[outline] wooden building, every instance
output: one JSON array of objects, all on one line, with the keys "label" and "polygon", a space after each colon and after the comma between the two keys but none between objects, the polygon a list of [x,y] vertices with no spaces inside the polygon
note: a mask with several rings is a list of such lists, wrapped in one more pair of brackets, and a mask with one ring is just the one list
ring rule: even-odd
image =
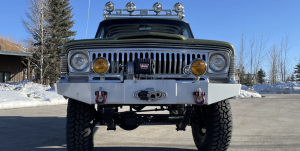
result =
[{"label": "wooden building", "polygon": [[[18,82],[22,81],[26,79],[31,79],[30,64],[30,62],[25,58],[28,57],[32,57],[32,54],[30,53],[21,52],[11,51],[0,50],[0,83],[11,81],[14,82]],[[27,72],[27,76],[26,74]]]}]

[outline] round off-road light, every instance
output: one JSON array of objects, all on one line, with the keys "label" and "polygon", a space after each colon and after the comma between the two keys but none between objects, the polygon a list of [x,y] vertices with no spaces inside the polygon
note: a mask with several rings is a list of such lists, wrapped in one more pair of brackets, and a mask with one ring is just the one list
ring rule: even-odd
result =
[{"label": "round off-road light", "polygon": [[110,1],[106,3],[105,6],[105,10],[110,13],[111,12],[113,12],[115,8],[113,3]]},{"label": "round off-road light", "polygon": [[212,54],[214,55],[210,56],[209,63],[210,70],[211,69],[216,72],[218,72],[226,68],[227,62],[227,61],[224,55],[220,54]]},{"label": "round off-road light", "polygon": [[70,60],[70,63],[73,68],[79,71],[86,69],[88,66],[88,58],[85,54],[81,52],[76,52],[78,53],[73,54]]},{"label": "round off-road light", "polygon": [[180,13],[184,12],[184,6],[179,2],[174,5],[174,10],[176,13]]},{"label": "round off-road light", "polygon": [[136,8],[135,4],[132,2],[130,2],[126,4],[126,10],[130,13],[134,12]]},{"label": "round off-road light", "polygon": [[153,7],[153,11],[156,13],[160,13],[162,10],[162,5],[158,2],[154,4]]},{"label": "round off-road light", "polygon": [[190,69],[191,73],[195,76],[199,76],[203,75],[206,71],[207,63],[200,59],[194,59],[190,64]]},{"label": "round off-road light", "polygon": [[109,70],[110,64],[106,58],[100,57],[96,59],[93,61],[93,71],[99,74],[104,74]]}]

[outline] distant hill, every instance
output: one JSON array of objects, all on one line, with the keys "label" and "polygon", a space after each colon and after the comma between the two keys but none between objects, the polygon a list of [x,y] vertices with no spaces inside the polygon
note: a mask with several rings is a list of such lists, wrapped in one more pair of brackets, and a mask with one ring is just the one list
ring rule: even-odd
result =
[{"label": "distant hill", "polygon": [[25,47],[21,45],[22,43],[21,39],[17,44],[16,40],[14,40],[13,42],[12,37],[8,36],[2,37],[0,34],[0,40],[1,50],[14,51],[19,52],[23,52],[25,48]]}]

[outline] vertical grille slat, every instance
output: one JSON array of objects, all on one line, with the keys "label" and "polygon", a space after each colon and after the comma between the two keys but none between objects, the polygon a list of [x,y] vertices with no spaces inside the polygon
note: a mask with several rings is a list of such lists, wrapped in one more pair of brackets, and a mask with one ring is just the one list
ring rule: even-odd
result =
[{"label": "vertical grille slat", "polygon": [[174,57],[173,64],[173,73],[171,74],[177,74],[177,53],[171,55],[175,56]]},{"label": "vertical grille slat", "polygon": [[158,69],[157,73],[160,74],[161,72],[161,57],[160,53],[156,53],[156,54],[158,57]]},{"label": "vertical grille slat", "polygon": [[183,66],[184,68],[187,64],[187,54],[183,54],[183,58],[184,62],[183,61]]},{"label": "vertical grille slat", "polygon": [[167,59],[166,54],[162,53],[163,57],[162,56],[163,60],[163,72],[161,73],[166,74],[166,59],[167,61],[166,57]]},{"label": "vertical grille slat", "polygon": [[179,54],[179,63],[178,70],[178,74],[182,74],[182,70],[181,72],[182,68],[182,54]]},{"label": "vertical grille slat", "polygon": [[116,69],[116,73],[119,73],[119,66],[118,68],[119,62],[119,54],[118,53],[114,54],[116,55],[116,63],[115,64],[116,68],[115,66]]},{"label": "vertical grille slat", "polygon": [[168,74],[173,74],[171,73],[172,69],[171,71],[172,65],[172,54],[170,52],[168,56],[169,56],[169,69]]},{"label": "vertical grille slat", "polygon": [[[90,60],[91,62],[98,57],[103,57],[107,59],[110,63],[110,68],[108,74],[119,74],[122,69],[125,73],[126,71],[126,66],[128,62],[132,62],[137,58],[141,58],[145,59],[146,58],[153,59],[155,63],[155,74],[163,74],[182,75],[183,73],[183,67],[190,64],[195,58],[199,58],[207,62],[208,61],[207,56],[208,58],[208,54],[203,53],[191,52],[173,52],[153,51],[123,51],[119,52],[90,52]],[[122,67],[119,67],[121,63]]]},{"label": "vertical grille slat", "polygon": [[114,53],[111,53],[111,63],[110,64],[111,68],[111,72],[109,73],[114,73]]},{"label": "vertical grille slat", "polygon": [[121,61],[122,67],[123,72],[124,70],[124,60],[125,56],[124,58],[125,54],[126,53],[120,53],[122,58],[122,63]]}]

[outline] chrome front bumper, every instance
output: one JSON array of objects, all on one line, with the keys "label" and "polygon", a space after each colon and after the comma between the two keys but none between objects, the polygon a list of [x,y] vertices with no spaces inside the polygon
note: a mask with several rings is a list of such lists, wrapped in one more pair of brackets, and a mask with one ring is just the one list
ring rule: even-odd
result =
[{"label": "chrome front bumper", "polygon": [[[124,83],[56,83],[56,90],[58,94],[81,101],[90,104],[95,104],[95,99],[96,97],[95,92],[99,90],[99,87],[102,87],[102,90],[107,92],[106,104],[167,104],[195,104],[195,95],[193,95],[193,92],[197,91],[198,88],[205,92],[205,104],[207,105],[212,104],[219,101],[230,98],[234,96],[239,95],[241,88],[241,84],[231,84],[201,83],[177,83],[176,80],[124,80]],[[152,88],[156,90],[162,91],[167,93],[167,97],[154,101],[140,100],[133,96],[134,93],[138,91],[147,89],[148,88]]]}]

